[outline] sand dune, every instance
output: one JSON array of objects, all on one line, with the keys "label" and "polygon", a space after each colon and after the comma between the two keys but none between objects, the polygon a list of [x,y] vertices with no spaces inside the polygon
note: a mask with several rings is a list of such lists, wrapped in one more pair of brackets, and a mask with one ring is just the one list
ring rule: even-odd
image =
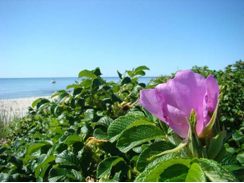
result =
[{"label": "sand dune", "polygon": [[34,97],[26,98],[12,99],[8,99],[0,100],[0,120],[9,121],[13,120],[15,118],[19,118],[25,116],[28,110],[28,106],[31,106],[33,102],[34,101],[39,98],[50,98],[50,96],[46,96],[42,97]]}]

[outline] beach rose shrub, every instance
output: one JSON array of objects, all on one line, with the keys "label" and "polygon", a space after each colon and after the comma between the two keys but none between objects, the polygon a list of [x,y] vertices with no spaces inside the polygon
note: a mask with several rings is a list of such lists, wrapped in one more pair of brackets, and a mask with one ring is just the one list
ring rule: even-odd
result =
[{"label": "beach rose shrub", "polygon": [[161,120],[170,126],[179,136],[183,138],[187,138],[190,125],[187,119],[190,117],[192,108],[197,115],[197,119],[196,130],[198,136],[209,122],[211,118],[210,114],[215,110],[217,104],[219,93],[219,87],[217,82],[215,78],[210,74],[206,79],[201,75],[193,72],[189,70],[185,70],[177,73],[174,79],[168,79],[167,83],[160,84],[155,87],[155,89],[145,89],[140,91],[140,97],[139,101],[142,106],[153,115]]}]

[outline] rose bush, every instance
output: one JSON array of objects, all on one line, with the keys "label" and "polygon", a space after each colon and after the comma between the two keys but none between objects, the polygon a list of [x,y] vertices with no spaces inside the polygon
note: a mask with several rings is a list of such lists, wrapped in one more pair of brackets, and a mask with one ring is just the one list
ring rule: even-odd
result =
[{"label": "rose bush", "polygon": [[144,108],[158,118],[167,124],[180,136],[187,139],[190,125],[187,118],[190,118],[192,108],[197,115],[196,133],[197,132],[198,136],[209,122],[211,117],[210,115],[215,109],[217,104],[219,93],[219,87],[217,82],[213,76],[209,75],[206,79],[202,76],[189,70],[185,70],[177,73],[174,79],[168,79],[167,83],[157,85],[155,89],[145,89],[140,91],[140,97],[139,101]]},{"label": "rose bush", "polygon": [[[77,181],[81,182],[88,181],[112,182],[116,181],[154,182],[158,181],[177,182],[205,182],[209,181],[218,182],[234,182],[243,181],[243,151],[241,150],[243,139],[242,131],[232,135],[239,147],[233,154],[233,148],[224,144],[230,135],[219,125],[221,121],[217,116],[218,106],[220,106],[219,118],[223,113],[223,108],[230,103],[237,104],[242,101],[240,95],[242,90],[239,86],[241,82],[238,82],[238,91],[230,89],[236,96],[223,92],[224,85],[230,92],[229,86],[224,81],[230,82],[228,77],[221,81],[219,77],[212,72],[199,72],[205,76],[212,74],[217,78],[225,97],[221,102],[225,101],[231,96],[231,100],[221,106],[218,99],[219,90],[216,80],[210,75],[206,80],[201,76],[190,71],[179,72],[174,79],[169,80],[167,84],[159,84],[167,80],[167,76],[163,76],[164,81],[160,80],[151,80],[148,85],[139,82],[138,77],[145,75],[144,71],[149,69],[145,66],[141,66],[121,74],[117,72],[120,79],[117,83],[103,80],[99,67],[92,71],[84,70],[79,73],[80,81],[66,87],[70,91],[62,90],[55,92],[50,100],[41,98],[33,102],[26,117],[14,121],[2,130],[7,131],[0,144],[0,181],[4,182],[63,181]],[[146,112],[138,102],[139,92],[142,89],[156,88],[155,90],[142,90],[140,102],[146,104],[145,108],[152,112],[159,118],[165,122],[164,124],[158,119]],[[167,123],[183,137],[188,138],[181,140],[165,123]],[[235,74],[233,78],[244,78],[239,74]],[[228,113],[229,117],[237,117],[231,113]],[[198,139],[205,136],[210,131],[205,139]],[[235,109],[241,110],[236,104]],[[238,113],[240,120],[242,113]],[[228,72],[229,76],[234,74]],[[201,134],[197,136],[197,131]]]}]

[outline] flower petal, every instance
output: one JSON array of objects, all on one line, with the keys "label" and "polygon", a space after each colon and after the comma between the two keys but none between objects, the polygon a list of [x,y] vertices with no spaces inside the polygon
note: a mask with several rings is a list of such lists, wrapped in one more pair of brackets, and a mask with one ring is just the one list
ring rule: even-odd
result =
[{"label": "flower petal", "polygon": [[167,93],[164,86],[165,85],[160,84],[155,88],[157,89],[159,94],[163,93],[164,96],[165,94],[165,98],[170,98],[170,100],[167,99],[166,103],[168,103],[184,112],[186,115],[186,117],[190,117],[191,110],[194,109],[195,112],[199,114],[201,113],[202,115],[203,106],[202,104],[203,100],[202,100],[206,92],[205,82],[205,78],[199,74],[197,74],[189,70],[185,70],[187,71],[181,71],[177,73],[174,79],[168,80],[167,85],[168,89]]},{"label": "flower petal", "polygon": [[207,102],[207,110],[211,112],[213,112],[214,111],[216,107],[219,94],[220,93],[218,84],[215,78],[211,75],[210,74],[206,80],[206,86],[208,99]]},{"label": "flower petal", "polygon": [[[177,129],[176,133],[182,137],[188,135],[189,125],[188,120],[187,122],[186,117],[190,117],[191,112],[192,108],[197,114],[197,119],[199,126],[203,123],[204,119],[202,115],[203,115],[203,99],[205,95],[206,91],[206,86],[205,84],[206,80],[204,77],[189,70],[185,70],[187,71],[182,71],[177,73],[174,79],[168,79],[168,83],[156,86],[157,92],[160,99],[163,112],[167,122],[169,122],[167,115],[170,119],[169,127]],[[186,125],[177,125],[181,127],[179,129],[176,124],[178,119],[172,114],[170,118],[167,110],[164,108],[169,105],[174,108],[173,113],[176,114],[176,109],[182,112],[185,116],[180,119],[181,123]],[[203,128],[203,125],[200,127]]]},{"label": "flower petal", "polygon": [[183,138],[187,138],[188,136],[189,127],[190,127],[189,123],[186,118],[186,114],[178,109],[170,105],[167,105],[168,114],[167,115],[169,118],[169,125],[177,134]]},{"label": "flower petal", "polygon": [[197,124],[196,126],[197,134],[200,134],[210,119],[208,112],[212,112],[216,108],[219,92],[218,84],[214,77],[211,75],[206,79],[202,76],[189,70],[181,71],[177,73],[174,79],[168,79],[167,83],[159,84],[155,89],[143,90],[141,92],[141,98],[139,101],[145,109],[161,120],[166,123],[180,136],[184,138],[188,137],[188,133],[190,125],[186,118],[189,118],[192,110],[192,108],[197,115]]},{"label": "flower petal", "polygon": [[214,111],[216,107],[218,99],[219,93],[219,87],[217,82],[215,78],[211,75],[210,74],[207,78],[205,83],[206,87],[206,91],[205,95],[203,99],[203,110],[199,120],[198,121],[196,127],[197,134],[199,135],[205,127],[209,122],[211,118],[210,117],[208,113]]},{"label": "flower petal", "polygon": [[158,118],[163,121],[166,122],[163,114],[161,110],[160,102],[158,101],[157,92],[155,89],[145,89],[140,91],[140,97],[139,101],[140,103],[145,109]]}]

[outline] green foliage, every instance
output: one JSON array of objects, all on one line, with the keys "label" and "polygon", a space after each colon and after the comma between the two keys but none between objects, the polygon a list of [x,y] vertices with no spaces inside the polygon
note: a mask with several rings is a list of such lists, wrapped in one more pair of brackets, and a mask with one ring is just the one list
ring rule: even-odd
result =
[{"label": "green foliage", "polygon": [[239,129],[240,125],[244,125],[244,104],[243,106],[244,100],[244,62],[242,61],[237,61],[235,64],[227,66],[225,71],[219,79],[219,81],[221,85],[221,92],[223,92],[223,99],[221,104],[220,105],[220,120],[228,131],[237,130]]},{"label": "green foliage", "polygon": [[121,135],[118,140],[116,145],[120,151],[125,153],[127,152],[134,147],[139,145],[145,142],[156,139],[160,138],[164,138],[164,137],[161,130],[153,125],[145,122],[144,123],[133,126],[125,130]]},{"label": "green foliage", "polygon": [[114,121],[109,127],[108,130],[108,135],[111,142],[114,142],[122,133],[126,128],[132,124],[137,120],[146,119],[142,112],[129,112],[127,115],[120,117],[115,120]]},{"label": "green foliage", "polygon": [[185,181],[185,179],[187,175],[187,173],[190,167],[190,160],[182,159],[170,159],[166,161],[162,161],[156,164],[153,168],[147,169],[143,172],[147,172],[145,173],[140,175],[136,180],[136,181],[141,182],[156,182],[160,181],[167,182],[180,182]]},{"label": "green foliage", "polygon": [[169,158],[163,156],[160,161],[158,161],[152,165],[147,167],[137,178],[136,181],[141,182],[155,182],[159,181],[168,182],[190,182],[194,181],[201,182],[206,182],[206,180],[215,182],[226,181],[238,181],[233,174],[215,161],[206,159],[193,159]]},{"label": "green foliage", "polygon": [[99,163],[97,170],[97,177],[100,178],[107,176],[105,175],[110,175],[111,171],[113,167],[114,166],[121,162],[125,163],[123,158],[119,157],[110,157],[106,159],[105,159]]},{"label": "green foliage", "polygon": [[216,182],[229,181],[234,182],[238,181],[232,173],[216,162],[212,160],[204,159],[196,159],[192,162],[198,163],[205,174],[210,181]]},{"label": "green foliage", "polygon": [[169,149],[173,149],[175,147],[172,144],[164,141],[159,141],[152,144],[143,150],[139,156],[137,160],[136,169],[137,167],[138,171],[143,171],[147,165],[151,162],[152,162],[152,160],[150,161],[147,159],[149,158],[160,153]]},{"label": "green foliage", "polygon": [[[227,67],[225,71],[213,71],[205,67],[195,67],[191,69],[207,77],[210,73],[217,78],[223,93],[223,99],[220,104],[220,110],[217,117],[220,122],[221,130],[225,125],[227,132],[223,131],[218,135],[213,128],[214,137],[208,140],[209,148],[205,149],[206,157],[199,159],[191,159],[185,147],[175,152],[170,151],[181,144],[182,139],[175,135],[169,127],[143,109],[138,102],[140,90],[146,88],[154,88],[158,83],[166,82],[168,78],[172,78],[175,74],[168,76],[163,76],[151,81],[147,84],[138,82],[138,78],[145,75],[145,71],[150,69],[145,66],[140,66],[131,70],[126,70],[124,74],[117,72],[120,79],[117,83],[105,81],[101,76],[101,72],[99,68],[90,71],[86,70],[81,71],[78,76],[81,80],[65,87],[72,91],[61,90],[57,91],[52,95],[50,100],[41,98],[33,102],[28,115],[20,120],[16,120],[10,123],[5,131],[7,136],[1,142],[7,139],[6,143],[1,143],[0,150],[0,181],[77,181],[81,182],[90,180],[107,182],[108,181],[185,181],[189,182],[198,181],[236,181],[243,180],[243,158],[244,142],[243,105],[244,101],[243,80],[243,62],[239,60],[236,64]],[[225,141],[225,147],[217,146]],[[212,149],[217,149],[214,154]],[[161,152],[172,152],[165,154]]]}]

